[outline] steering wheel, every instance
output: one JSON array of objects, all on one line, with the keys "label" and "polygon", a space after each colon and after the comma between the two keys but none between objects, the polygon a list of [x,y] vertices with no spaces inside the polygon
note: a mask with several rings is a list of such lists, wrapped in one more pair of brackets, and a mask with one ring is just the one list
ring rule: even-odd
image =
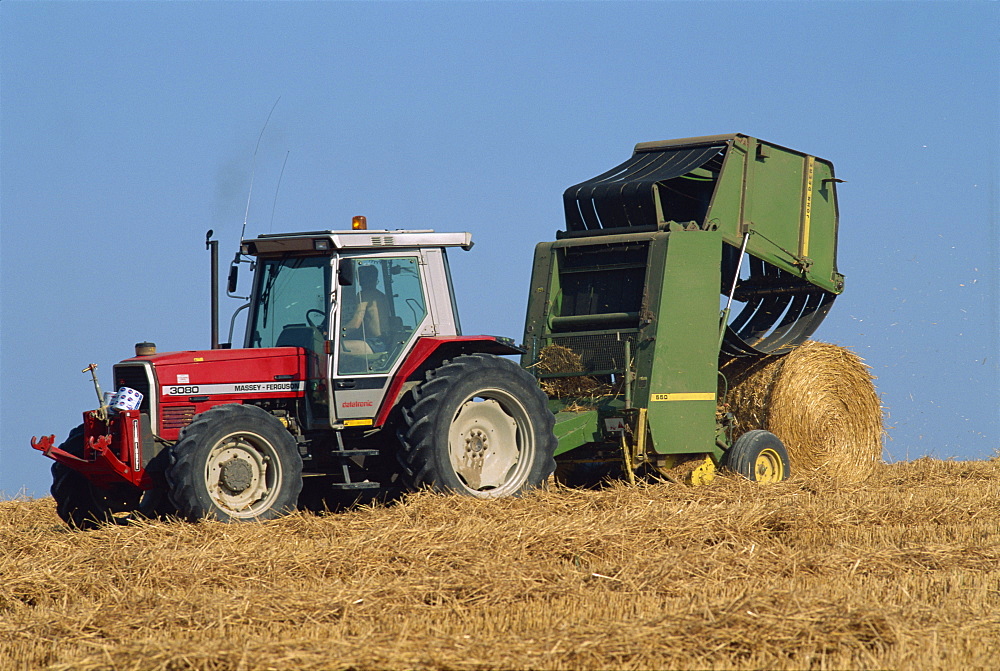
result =
[{"label": "steering wheel", "polygon": [[[305,318],[310,327],[322,330],[322,328],[326,320],[326,315],[323,311],[316,309],[309,309],[306,313]],[[318,323],[314,323],[310,317],[314,313],[319,315]]]}]

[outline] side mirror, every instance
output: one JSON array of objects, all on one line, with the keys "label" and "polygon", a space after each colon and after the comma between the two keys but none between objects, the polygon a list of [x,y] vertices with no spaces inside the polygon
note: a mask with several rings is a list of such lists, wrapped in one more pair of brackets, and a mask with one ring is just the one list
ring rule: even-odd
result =
[{"label": "side mirror", "polygon": [[235,262],[231,266],[230,271],[228,277],[228,281],[227,290],[228,294],[233,294],[236,292],[238,276],[238,266]]},{"label": "side mirror", "polygon": [[338,284],[341,286],[350,286],[354,284],[355,278],[355,266],[352,259],[341,259],[338,265]]}]

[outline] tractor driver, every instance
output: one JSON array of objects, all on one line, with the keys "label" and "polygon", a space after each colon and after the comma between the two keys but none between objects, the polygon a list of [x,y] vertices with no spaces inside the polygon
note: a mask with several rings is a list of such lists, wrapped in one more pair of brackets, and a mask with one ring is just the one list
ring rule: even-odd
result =
[{"label": "tractor driver", "polygon": [[364,354],[386,350],[385,333],[385,325],[389,323],[392,312],[388,297],[377,288],[378,276],[378,268],[373,265],[361,265],[358,270],[358,280],[361,288],[358,297],[358,303],[353,315],[343,326],[345,337],[354,339],[344,341],[345,349],[351,353]]}]

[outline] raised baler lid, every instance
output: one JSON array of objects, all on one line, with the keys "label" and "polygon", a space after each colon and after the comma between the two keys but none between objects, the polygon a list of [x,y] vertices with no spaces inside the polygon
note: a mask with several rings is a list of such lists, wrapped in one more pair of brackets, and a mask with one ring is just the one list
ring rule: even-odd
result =
[{"label": "raised baler lid", "polygon": [[603,229],[657,225],[654,189],[655,184],[684,175],[703,165],[725,149],[738,134],[730,134],[637,144],[633,155],[627,161],[604,173],[567,189],[564,193],[564,203],[567,231],[595,231]]}]

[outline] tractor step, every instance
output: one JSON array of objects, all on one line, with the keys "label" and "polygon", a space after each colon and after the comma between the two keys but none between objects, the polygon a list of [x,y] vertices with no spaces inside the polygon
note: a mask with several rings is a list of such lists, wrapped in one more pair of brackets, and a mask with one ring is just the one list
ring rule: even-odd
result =
[{"label": "tractor step", "polygon": [[380,489],[381,487],[380,483],[365,481],[363,482],[330,483],[329,485],[330,489],[345,490]]},{"label": "tractor step", "polygon": [[337,443],[337,449],[331,451],[331,455],[340,459],[340,468],[342,472],[343,482],[329,484],[331,489],[346,490],[381,489],[381,483],[368,481],[354,482],[352,478],[348,461],[351,457],[368,456],[376,457],[380,455],[380,449],[346,449],[342,434],[338,431],[336,435]]},{"label": "tractor step", "polygon": [[377,449],[339,449],[332,452],[332,456],[341,457],[372,456],[379,456],[381,450]]}]

